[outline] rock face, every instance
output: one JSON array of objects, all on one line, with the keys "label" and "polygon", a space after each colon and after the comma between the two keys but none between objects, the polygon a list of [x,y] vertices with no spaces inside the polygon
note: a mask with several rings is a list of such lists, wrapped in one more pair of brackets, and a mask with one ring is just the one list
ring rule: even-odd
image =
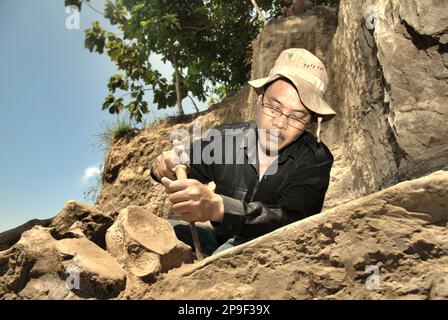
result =
[{"label": "rock face", "polygon": [[448,299],[448,171],[440,171],[423,178],[405,182],[290,225],[250,242],[208,258],[197,265],[184,267],[170,272],[152,286],[148,292],[142,294],[139,298],[172,299],[408,299]]},{"label": "rock face", "polygon": [[52,221],[52,219],[41,220],[37,219],[33,219],[13,229],[0,233],[0,251],[6,250],[12,246],[17,242],[18,242],[23,232],[31,229],[37,225],[41,226],[46,227],[50,225]]},{"label": "rock face", "polygon": [[110,253],[123,267],[136,276],[145,281],[154,281],[158,274],[180,266],[184,263],[193,263],[191,248],[177,239],[173,229],[170,224],[166,221],[137,206],[132,206],[123,209],[113,225],[108,231],[106,236],[107,248]]},{"label": "rock face", "polygon": [[[117,297],[124,291],[129,282],[134,286],[153,282],[158,274],[180,266],[184,263],[193,263],[191,248],[178,240],[170,224],[166,221],[137,206],[131,206],[121,211],[114,224],[110,226],[110,217],[91,207],[77,202],[69,201],[59,215],[54,218],[48,228],[36,226],[22,234],[20,240],[0,253],[0,298],[9,299],[108,299]],[[98,239],[104,244],[104,248],[97,245]],[[106,237],[104,229],[108,228]]]},{"label": "rock face", "polygon": [[110,298],[115,297],[124,289],[126,282],[125,272],[109,254],[93,243],[84,238],[55,240],[50,233],[51,229],[37,226],[22,234],[21,240],[8,250],[0,252],[0,297],[9,298],[36,299],[47,299]]},{"label": "rock face", "polygon": [[42,220],[34,219],[14,229],[0,233],[0,251],[5,250],[13,246],[19,240],[22,233],[33,228],[35,226],[41,226],[51,228],[52,236],[56,239],[85,237],[99,246],[105,249],[105,235],[107,230],[114,222],[113,216],[108,215],[98,210],[95,206],[91,206],[78,201],[70,200],[65,205],[61,211],[54,217],[50,219]]},{"label": "rock face", "polygon": [[448,30],[448,3],[444,1],[406,1],[386,0],[376,1],[373,7],[370,1],[351,1],[341,0],[339,12],[339,25],[327,56],[326,63],[330,73],[330,86],[327,97],[339,115],[322,136],[329,145],[339,145],[350,167],[348,171],[352,179],[345,182],[345,188],[339,185],[338,190],[349,190],[356,196],[367,194],[391,185],[399,181],[421,176],[442,168],[446,168],[448,163],[447,127],[448,83],[448,47],[445,41]]},{"label": "rock face", "polygon": [[80,202],[72,201],[68,201],[59,214],[54,218],[49,226],[53,228],[52,231],[54,237],[58,239],[66,237],[75,237],[84,235],[91,241],[103,248],[105,248],[105,235],[108,228],[112,225],[114,220],[111,216],[104,214],[93,206],[89,206]]}]

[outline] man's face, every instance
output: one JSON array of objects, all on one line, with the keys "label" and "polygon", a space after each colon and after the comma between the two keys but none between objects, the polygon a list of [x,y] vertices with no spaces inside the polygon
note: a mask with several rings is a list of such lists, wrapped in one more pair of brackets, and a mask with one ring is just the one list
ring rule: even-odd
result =
[{"label": "man's face", "polygon": [[[310,111],[303,105],[294,86],[284,80],[280,79],[270,85],[264,94],[260,94],[257,98],[257,106],[256,119],[258,129],[266,130],[266,135],[259,131],[259,141],[261,146],[267,153],[280,151],[294,141],[305,131],[306,125],[311,119]],[[272,114],[277,113],[279,110],[295,119],[299,119],[300,121],[289,119],[284,115],[273,117]]]}]

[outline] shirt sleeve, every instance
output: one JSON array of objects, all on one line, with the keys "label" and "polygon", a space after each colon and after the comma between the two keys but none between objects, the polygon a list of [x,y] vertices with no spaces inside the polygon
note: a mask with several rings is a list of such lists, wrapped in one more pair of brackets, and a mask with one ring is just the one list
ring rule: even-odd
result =
[{"label": "shirt sleeve", "polygon": [[224,216],[222,222],[212,224],[222,232],[231,235],[239,235],[245,238],[254,238],[270,232],[278,228],[318,213],[322,210],[326,192],[328,188],[333,159],[332,158],[326,162],[315,165],[309,165],[298,170],[293,174],[284,188],[282,189],[278,203],[274,206],[267,205],[261,202],[246,202],[222,195],[224,202]]}]

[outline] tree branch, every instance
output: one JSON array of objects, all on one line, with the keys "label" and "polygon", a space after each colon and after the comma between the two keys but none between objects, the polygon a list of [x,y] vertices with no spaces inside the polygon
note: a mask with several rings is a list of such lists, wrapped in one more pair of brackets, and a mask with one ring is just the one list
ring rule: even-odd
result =
[{"label": "tree branch", "polygon": [[199,110],[195,102],[191,96],[189,95],[186,96],[189,97],[193,103],[197,113],[199,113]]},{"label": "tree branch", "polygon": [[103,16],[104,16],[104,12],[102,12],[95,8],[88,2],[85,0],[81,0],[82,3],[84,3],[94,11],[102,15]]},{"label": "tree branch", "polygon": [[[136,91],[133,91],[125,93],[118,98],[119,99],[124,97],[133,93],[139,92],[140,90]],[[151,91],[154,89],[150,88],[146,88],[141,91]]]},{"label": "tree branch", "polygon": [[266,24],[268,23],[266,18],[260,9],[258,5],[255,0],[251,0],[252,3],[260,19],[263,21],[264,25],[268,25]]}]

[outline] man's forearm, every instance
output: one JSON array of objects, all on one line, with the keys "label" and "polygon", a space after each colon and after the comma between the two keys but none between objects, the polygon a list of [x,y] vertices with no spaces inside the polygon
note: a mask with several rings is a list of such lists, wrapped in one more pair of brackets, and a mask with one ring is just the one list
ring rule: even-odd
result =
[{"label": "man's forearm", "polygon": [[320,212],[323,204],[323,196],[314,198],[308,205],[308,209],[306,213],[298,212],[291,209],[288,209],[281,205],[274,207],[269,206],[258,201],[249,203],[226,196],[220,196],[223,198],[224,212],[221,223],[213,223],[213,225],[229,235],[239,235],[246,238],[254,238],[273,231],[278,228]]}]

